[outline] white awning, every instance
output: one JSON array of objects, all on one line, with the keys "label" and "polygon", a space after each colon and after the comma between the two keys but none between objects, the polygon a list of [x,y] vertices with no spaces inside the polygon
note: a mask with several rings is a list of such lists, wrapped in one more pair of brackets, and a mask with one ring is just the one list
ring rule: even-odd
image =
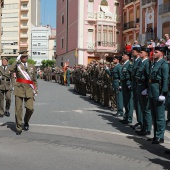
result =
[{"label": "white awning", "polygon": [[101,6],[101,10],[105,13],[105,16],[112,17],[113,15],[109,10],[107,6]]}]

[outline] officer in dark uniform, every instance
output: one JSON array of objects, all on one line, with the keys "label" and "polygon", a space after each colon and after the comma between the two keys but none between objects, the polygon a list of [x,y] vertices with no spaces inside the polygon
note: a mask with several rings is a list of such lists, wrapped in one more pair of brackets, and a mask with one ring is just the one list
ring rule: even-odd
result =
[{"label": "officer in dark uniform", "polygon": [[152,122],[151,113],[149,104],[148,91],[148,80],[150,69],[149,71],[150,65],[149,56],[150,52],[150,48],[142,47],[141,48],[141,54],[140,52],[141,61],[135,77],[136,78],[137,86],[137,93],[139,100],[139,104],[142,111],[142,116],[143,118],[142,123],[143,121],[142,128],[138,133],[138,135],[142,136],[149,135],[151,134],[151,130]]},{"label": "officer in dark uniform", "polygon": [[168,62],[165,60],[163,58],[166,51],[166,47],[155,47],[155,52],[153,57],[154,61],[150,71],[149,82],[149,95],[151,112],[154,125],[154,137],[152,141],[153,144],[165,143],[164,142],[165,123],[165,100],[168,90],[168,79],[169,69]]},{"label": "officer in dark uniform", "polygon": [[119,64],[121,63],[119,63],[122,58],[122,56],[114,56],[113,59],[113,63],[116,65],[110,70],[106,69],[106,71],[111,77],[112,75],[112,88],[113,88],[116,101],[117,108],[117,112],[115,116],[119,117],[123,116],[124,112],[123,114],[123,100],[122,89],[122,85],[121,80],[122,74],[121,69],[122,71],[122,66]]},{"label": "officer in dark uniform", "polygon": [[136,112],[137,122],[134,126],[131,126],[133,129],[140,128],[142,127],[143,121],[141,108],[139,104],[139,98],[136,88],[137,90],[137,86],[136,77],[135,78],[138,68],[139,70],[139,65],[141,62],[140,54],[141,48],[139,47],[134,47],[132,53],[134,58],[132,70],[132,84],[133,96],[134,104],[134,108]]},{"label": "officer in dark uniform", "polygon": [[132,64],[130,62],[131,57],[131,53],[127,52],[124,52],[123,56],[122,57],[123,62],[124,62],[121,73],[122,73],[121,82],[122,80],[122,87],[123,97],[123,101],[125,109],[124,119],[119,121],[123,123],[123,124],[127,124],[132,123],[133,117],[133,101],[132,84],[131,76],[132,72]]}]

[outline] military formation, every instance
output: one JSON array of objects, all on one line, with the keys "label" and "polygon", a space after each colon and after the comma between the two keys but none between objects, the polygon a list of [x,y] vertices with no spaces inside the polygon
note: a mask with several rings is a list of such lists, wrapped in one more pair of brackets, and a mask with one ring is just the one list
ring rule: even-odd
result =
[{"label": "military formation", "polygon": [[[124,124],[129,124],[131,128],[135,130],[136,134],[140,136],[147,136],[151,134],[153,124],[154,138],[147,138],[154,144],[164,143],[164,136],[166,125],[169,125],[170,119],[170,71],[169,63],[166,58],[165,55],[168,49],[165,47],[155,47],[155,50],[153,60],[150,60],[150,48],[144,47],[134,47],[132,52],[125,52],[120,56],[112,56],[112,62],[107,62],[104,60],[92,60],[87,66],[77,65],[70,69],[68,66],[69,73],[66,73],[66,82],[65,84],[64,72],[62,68],[58,68],[56,74],[56,82],[67,85],[70,85],[70,78],[74,84],[74,90],[81,95],[86,96],[86,94],[90,94],[90,100],[93,100],[105,107],[108,107],[112,110],[116,111],[115,117],[121,117],[123,118],[119,121]],[[134,110],[136,114],[137,123],[132,126]],[[66,83],[69,78],[69,84]],[[167,118],[165,112],[167,109]]]}]

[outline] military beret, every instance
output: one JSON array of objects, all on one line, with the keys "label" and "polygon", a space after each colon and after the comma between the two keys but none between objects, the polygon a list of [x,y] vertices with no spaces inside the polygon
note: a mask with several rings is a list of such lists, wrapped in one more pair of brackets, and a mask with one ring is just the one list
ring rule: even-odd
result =
[{"label": "military beret", "polygon": [[167,50],[168,50],[166,46],[162,46],[162,47],[157,46],[156,48],[155,46],[155,50],[157,50],[165,53]]},{"label": "military beret", "polygon": [[133,47],[133,51],[134,50],[138,52],[142,51],[141,50],[141,47]]},{"label": "military beret", "polygon": [[2,60],[6,59],[8,62],[8,58],[6,57],[2,57]]}]

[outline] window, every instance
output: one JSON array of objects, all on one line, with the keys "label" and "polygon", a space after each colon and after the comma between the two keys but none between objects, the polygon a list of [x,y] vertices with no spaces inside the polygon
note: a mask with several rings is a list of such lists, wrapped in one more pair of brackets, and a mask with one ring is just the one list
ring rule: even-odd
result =
[{"label": "window", "polygon": [[109,30],[108,37],[109,46],[113,46],[113,26],[109,26]]},{"label": "window", "polygon": [[61,48],[64,48],[64,38],[62,38],[61,41]]},{"label": "window", "polygon": [[11,9],[18,9],[18,4],[17,3],[15,4],[4,4],[4,8],[2,8],[8,10]]},{"label": "window", "polygon": [[101,46],[101,25],[98,25],[98,32],[97,36],[98,46]]},{"label": "window", "polygon": [[61,22],[62,26],[64,23],[64,15],[62,15]]},{"label": "window", "polygon": [[28,8],[27,7],[28,4],[22,4],[23,9],[24,8]]},{"label": "window", "polygon": [[119,2],[115,2],[115,6],[119,6]]},{"label": "window", "polygon": [[4,13],[2,14],[2,18],[7,18],[5,19],[10,18],[18,18],[18,13],[16,12],[14,13]]},{"label": "window", "polygon": [[105,24],[103,27],[103,46],[107,46],[107,26]]},{"label": "window", "polygon": [[6,37],[18,37],[18,32],[16,31],[3,31],[3,35],[1,36]]},{"label": "window", "polygon": [[18,22],[2,22],[1,24],[3,28],[7,28],[18,27]]}]

